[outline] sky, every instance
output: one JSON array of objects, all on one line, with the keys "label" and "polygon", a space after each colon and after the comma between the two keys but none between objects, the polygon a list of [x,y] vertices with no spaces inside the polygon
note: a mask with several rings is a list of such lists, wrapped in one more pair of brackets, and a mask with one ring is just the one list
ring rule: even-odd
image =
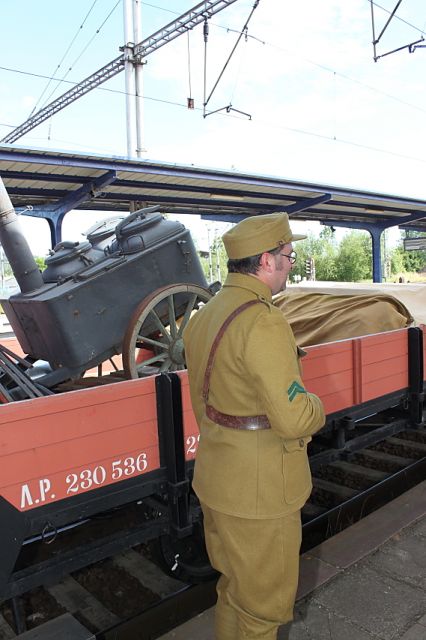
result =
[{"label": "sky", "polygon": [[[238,0],[211,18],[206,52],[201,24],[148,56],[144,68],[144,92],[143,159],[277,176],[289,179],[425,199],[426,141],[426,48],[404,49],[373,61],[371,0],[260,0],[248,25],[247,38],[242,38],[209,102],[207,112],[221,110],[203,118],[204,84],[209,95],[254,5],[254,0]],[[69,88],[117,57],[124,42],[122,0],[37,0],[22,0],[18,3],[0,1],[2,31],[0,67],[0,138]],[[124,72],[69,106],[18,140],[14,145],[118,156],[127,156]],[[423,38],[426,28],[426,6],[423,0],[403,0],[377,46],[377,56]],[[192,0],[154,0],[142,3],[142,37],[148,36],[197,4]],[[398,0],[381,0],[373,5],[377,37]],[[64,226],[64,238],[82,229],[82,214],[67,214]],[[187,97],[193,97],[196,109],[187,109]]]}]

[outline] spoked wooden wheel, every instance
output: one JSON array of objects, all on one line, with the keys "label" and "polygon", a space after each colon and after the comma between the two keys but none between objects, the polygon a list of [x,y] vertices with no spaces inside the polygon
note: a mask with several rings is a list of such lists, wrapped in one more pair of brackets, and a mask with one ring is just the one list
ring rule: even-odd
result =
[{"label": "spoked wooden wheel", "polygon": [[127,378],[136,378],[155,373],[185,369],[185,363],[182,334],[193,312],[197,310],[211,298],[212,294],[207,290],[199,286],[190,284],[177,284],[158,289],[142,301],[136,309],[131,319],[124,338],[122,355],[124,371]]}]

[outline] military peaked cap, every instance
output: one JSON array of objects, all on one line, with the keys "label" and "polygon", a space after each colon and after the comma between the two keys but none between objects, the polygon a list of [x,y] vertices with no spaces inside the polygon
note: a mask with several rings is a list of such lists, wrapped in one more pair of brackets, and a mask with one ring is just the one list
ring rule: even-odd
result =
[{"label": "military peaked cap", "polygon": [[271,251],[283,245],[299,240],[305,239],[306,235],[299,235],[292,233],[289,223],[288,215],[285,213],[275,213],[271,214],[254,216],[246,218],[237,224],[223,235],[223,240],[227,254],[230,259],[240,259],[264,253],[264,252]]}]

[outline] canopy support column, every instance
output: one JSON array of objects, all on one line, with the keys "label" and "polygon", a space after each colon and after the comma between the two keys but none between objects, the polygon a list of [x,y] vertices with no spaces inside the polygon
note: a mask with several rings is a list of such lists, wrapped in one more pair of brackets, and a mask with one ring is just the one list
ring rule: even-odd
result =
[{"label": "canopy support column", "polygon": [[381,237],[383,232],[386,228],[379,226],[368,226],[367,229],[371,235],[372,241],[372,262],[373,260],[372,268],[373,282],[378,283],[382,282],[382,275],[381,252]]}]

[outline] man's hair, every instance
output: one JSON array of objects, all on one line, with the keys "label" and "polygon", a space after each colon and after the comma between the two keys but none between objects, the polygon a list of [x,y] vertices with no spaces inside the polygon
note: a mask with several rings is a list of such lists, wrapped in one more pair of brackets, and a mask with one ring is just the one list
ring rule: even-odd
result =
[{"label": "man's hair", "polygon": [[260,254],[239,259],[228,259],[227,266],[229,274],[230,273],[256,274],[259,270],[260,266],[260,260],[263,253],[269,253],[273,255],[277,255],[281,250],[281,246],[268,251],[265,251]]}]

